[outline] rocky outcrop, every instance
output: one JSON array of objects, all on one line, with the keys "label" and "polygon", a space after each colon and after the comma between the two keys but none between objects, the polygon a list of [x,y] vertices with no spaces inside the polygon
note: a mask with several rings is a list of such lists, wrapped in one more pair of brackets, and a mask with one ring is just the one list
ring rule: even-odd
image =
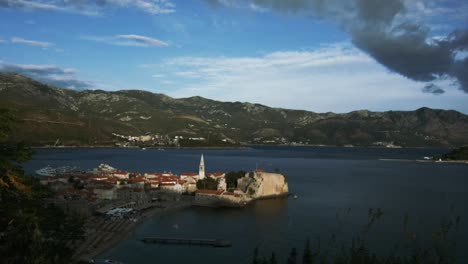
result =
[{"label": "rocky outcrop", "polygon": [[238,186],[245,194],[248,198],[253,199],[258,199],[279,196],[283,196],[289,194],[288,184],[285,176],[281,174],[275,173],[269,173],[262,171],[258,170],[253,172],[248,173],[243,177],[238,180]]}]

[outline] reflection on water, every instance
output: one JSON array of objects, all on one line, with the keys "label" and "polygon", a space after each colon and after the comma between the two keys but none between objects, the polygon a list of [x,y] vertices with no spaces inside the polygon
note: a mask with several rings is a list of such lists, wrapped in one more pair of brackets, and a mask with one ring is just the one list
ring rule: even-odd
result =
[{"label": "reflection on water", "polygon": [[280,197],[282,198],[278,198],[267,200],[258,200],[254,203],[251,206],[252,210],[254,210],[254,214],[256,217],[268,219],[271,217],[280,217],[286,214],[287,214],[288,199],[285,197]]}]

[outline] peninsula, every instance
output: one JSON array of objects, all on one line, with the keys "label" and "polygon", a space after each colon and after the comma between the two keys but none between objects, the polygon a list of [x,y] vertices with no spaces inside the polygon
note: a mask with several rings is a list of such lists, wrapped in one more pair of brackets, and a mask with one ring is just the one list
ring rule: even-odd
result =
[{"label": "peninsula", "polygon": [[201,155],[198,172],[189,172],[176,175],[170,172],[158,172],[136,173],[119,170],[103,163],[93,170],[85,172],[70,168],[52,168],[48,167],[38,170],[37,174],[42,176],[40,182],[55,191],[55,196],[47,202],[56,205],[67,212],[77,214],[86,219],[85,225],[86,233],[84,240],[77,245],[76,258],[88,260],[93,258],[125,237],[137,223],[156,213],[185,208],[191,206],[224,207],[243,207],[256,200],[287,196],[289,192],[287,180],[285,176],[278,173],[269,173],[260,169],[250,172],[227,173],[221,172],[209,173],[205,171],[205,156]]}]

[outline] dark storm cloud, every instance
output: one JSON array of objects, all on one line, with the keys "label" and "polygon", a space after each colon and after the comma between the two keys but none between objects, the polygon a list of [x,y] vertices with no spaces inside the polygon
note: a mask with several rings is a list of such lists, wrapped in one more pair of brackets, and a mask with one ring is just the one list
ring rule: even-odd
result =
[{"label": "dark storm cloud", "polygon": [[335,0],[253,0],[249,1],[221,0],[205,0],[213,5],[236,6],[251,4],[261,7],[286,13],[295,13],[333,21],[339,25],[342,29],[349,33],[355,46],[368,54],[381,64],[390,70],[416,81],[429,82],[444,78],[453,78],[458,85],[463,91],[468,92],[468,59],[458,60],[455,55],[459,52],[468,50],[468,29],[458,29],[444,38],[434,40],[429,37],[430,27],[410,20],[407,15],[407,8],[402,0],[351,0],[347,1]]},{"label": "dark storm cloud", "polygon": [[41,82],[60,87],[72,89],[81,90],[92,88],[93,84],[90,82],[80,80],[73,75],[77,72],[73,69],[63,69],[59,67],[51,65],[41,65],[19,64],[11,64],[0,62],[0,72],[9,72],[22,74],[28,76]]},{"label": "dark storm cloud", "polygon": [[421,90],[425,93],[430,93],[435,95],[439,95],[445,93],[445,91],[443,89],[436,85],[432,83],[425,85],[424,88]]},{"label": "dark storm cloud", "polygon": [[354,44],[359,48],[367,53],[390,70],[417,81],[433,81],[442,78],[450,77],[455,79],[458,83],[460,88],[468,93],[468,84],[465,76],[468,72],[467,62],[455,59],[457,53],[468,48],[467,36],[468,30],[458,30],[443,39],[439,40],[428,41],[428,29],[423,26],[412,24],[401,24],[388,31],[379,30],[371,27],[367,27],[362,31],[353,31],[352,36]]}]

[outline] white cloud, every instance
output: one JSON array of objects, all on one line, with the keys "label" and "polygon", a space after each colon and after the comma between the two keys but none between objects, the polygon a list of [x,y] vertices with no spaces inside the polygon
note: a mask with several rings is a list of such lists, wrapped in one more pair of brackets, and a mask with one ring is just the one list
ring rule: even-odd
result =
[{"label": "white cloud", "polygon": [[269,9],[261,7],[253,3],[251,3],[248,6],[251,10],[262,13],[269,11],[267,10]]},{"label": "white cloud", "polygon": [[131,34],[129,35],[119,35],[115,36],[115,39],[120,40],[124,40],[130,44],[128,45],[132,45],[153,46],[168,46],[168,43],[159,40],[154,38],[139,35]]},{"label": "white cloud", "polygon": [[52,1],[49,1],[49,3],[37,2],[37,1],[15,0],[4,0],[0,1],[0,7],[7,8],[14,8],[30,10],[34,10],[53,11],[57,11],[61,9],[60,7],[52,3]]},{"label": "white cloud", "polygon": [[346,112],[358,109],[384,110],[407,109],[413,109],[423,106],[429,106],[443,108],[451,108],[452,103],[458,105],[468,99],[468,95],[446,84],[439,84],[448,92],[437,97],[429,94],[421,93],[421,89],[424,85],[388,71],[364,53],[347,45],[335,45],[309,51],[289,51],[273,52],[263,56],[251,57],[180,57],[167,60],[157,67],[167,71],[167,75],[173,75],[174,87],[179,87],[168,94],[175,97],[185,97],[198,95],[214,99],[226,101],[245,101],[259,103],[277,107],[304,109],[321,112],[330,111]]},{"label": "white cloud", "polygon": [[37,11],[47,11],[68,12],[86,15],[98,15],[105,7],[124,8],[135,8],[147,13],[155,15],[158,14],[166,14],[175,12],[175,4],[167,0],[104,0],[100,1],[88,0],[68,0],[64,1],[50,0],[35,1],[19,0],[0,0],[0,8],[4,8],[19,9]]},{"label": "white cloud", "polygon": [[[138,0],[135,0],[131,1],[127,1],[129,6],[133,4],[136,7],[146,12],[153,14],[166,14],[175,12],[175,4],[172,3],[168,1],[163,0],[149,1]],[[115,2],[126,2],[120,0]]]},{"label": "white cloud", "polygon": [[150,47],[162,47],[169,46],[168,43],[157,39],[145,36],[138,35],[132,34],[126,35],[118,35],[110,37],[104,36],[105,37],[97,36],[83,36],[80,38],[87,40],[121,46],[127,46]]},{"label": "white cloud", "polygon": [[33,46],[37,47],[46,48],[50,47],[54,45],[53,43],[45,42],[41,41],[29,40],[22,38],[16,37],[11,38],[11,40],[12,43],[18,43]]}]

